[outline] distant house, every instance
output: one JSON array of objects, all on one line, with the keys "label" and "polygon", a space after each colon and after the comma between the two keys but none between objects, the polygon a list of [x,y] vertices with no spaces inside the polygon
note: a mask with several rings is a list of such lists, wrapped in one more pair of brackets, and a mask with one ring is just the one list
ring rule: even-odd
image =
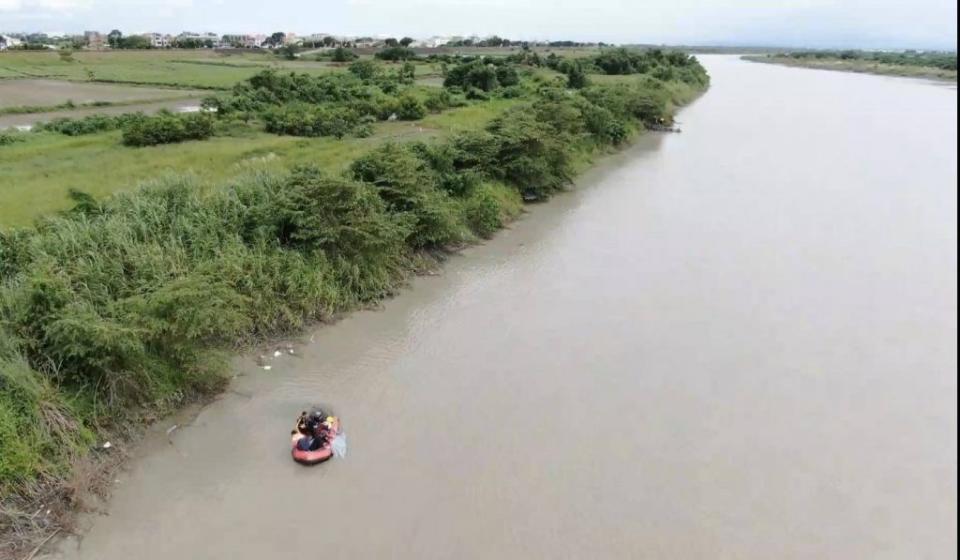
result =
[{"label": "distant house", "polygon": [[309,44],[322,43],[325,38],[331,35],[324,33],[315,33],[303,37],[302,42]]},{"label": "distant house", "polygon": [[21,43],[20,39],[4,35],[0,35],[0,50],[4,50],[15,47],[20,45]]},{"label": "distant house", "polygon": [[201,44],[208,44],[214,47],[222,46],[221,37],[213,32],[197,33],[187,31],[179,34],[176,39],[178,41],[194,41]]},{"label": "distant house", "polygon": [[450,37],[445,37],[435,36],[427,39],[416,41],[410,45],[416,47],[431,48],[435,48],[443,46],[450,42],[453,39]]},{"label": "distant house", "polygon": [[84,31],[84,40],[88,48],[98,50],[103,49],[107,43],[106,38],[103,34],[97,31]]},{"label": "distant house", "polygon": [[166,48],[171,46],[172,42],[172,38],[169,34],[153,33],[146,33],[141,35],[148,40],[149,40],[152,48]]},{"label": "distant house", "polygon": [[222,36],[220,41],[220,45],[226,47],[255,48],[260,48],[267,37],[263,35],[231,34],[227,34]]}]

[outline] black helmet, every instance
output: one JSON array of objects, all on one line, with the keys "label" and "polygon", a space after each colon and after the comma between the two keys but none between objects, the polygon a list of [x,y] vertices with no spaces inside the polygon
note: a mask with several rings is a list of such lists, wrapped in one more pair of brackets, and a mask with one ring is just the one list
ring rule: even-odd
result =
[{"label": "black helmet", "polygon": [[327,415],[322,409],[318,408],[314,408],[307,412],[305,418],[305,423],[309,428],[313,429],[319,426],[326,419]]}]

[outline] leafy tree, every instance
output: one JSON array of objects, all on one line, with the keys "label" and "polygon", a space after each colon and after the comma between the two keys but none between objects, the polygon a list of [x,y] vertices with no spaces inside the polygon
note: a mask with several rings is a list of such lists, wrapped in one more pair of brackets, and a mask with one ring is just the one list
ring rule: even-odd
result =
[{"label": "leafy tree", "polygon": [[399,45],[405,47],[409,47],[414,41],[414,39],[410,37],[403,37],[403,38],[399,40]]},{"label": "leafy tree", "polygon": [[485,92],[489,92],[501,86],[511,86],[519,83],[519,77],[513,65],[506,63],[496,64],[485,59],[479,59],[461,64],[449,69],[444,81],[444,87],[459,87],[469,92],[473,88]]},{"label": "leafy tree", "polygon": [[123,37],[119,41],[119,48],[126,49],[148,49],[152,48],[150,40],[145,37],[137,35]]},{"label": "leafy tree", "polygon": [[399,41],[395,38],[391,37],[384,40],[384,44],[388,47],[395,47],[399,46]]},{"label": "leafy tree", "polygon": [[107,35],[108,45],[113,48],[120,48],[123,35],[120,30],[114,29]]},{"label": "leafy tree", "polygon": [[279,51],[281,55],[287,60],[296,60],[297,56],[298,49],[296,45],[289,44],[282,47]]},{"label": "leafy tree", "polygon": [[265,43],[271,46],[276,47],[285,43],[286,36],[284,32],[273,32],[265,41]]},{"label": "leafy tree", "polygon": [[573,89],[583,89],[589,85],[589,80],[586,72],[581,64],[578,62],[569,65],[566,72],[567,80],[567,87]]}]

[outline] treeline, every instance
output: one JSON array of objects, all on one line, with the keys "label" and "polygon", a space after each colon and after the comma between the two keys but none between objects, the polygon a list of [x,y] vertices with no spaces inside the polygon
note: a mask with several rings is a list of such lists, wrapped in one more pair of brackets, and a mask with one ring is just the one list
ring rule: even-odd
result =
[{"label": "treeline", "polygon": [[783,55],[797,60],[827,60],[834,59],[852,61],[863,61],[902,66],[916,66],[957,71],[957,52],[924,52],[914,51],[892,52],[862,51],[858,50],[824,51],[817,51],[809,51],[793,52]]},{"label": "treeline", "polygon": [[[93,443],[95,434],[142,408],[165,411],[193,395],[222,387],[226,365],[223,351],[253,340],[285,333],[392,294],[427,255],[491,234],[519,211],[521,197],[543,199],[569,185],[583,154],[622,142],[646,123],[669,121],[675,104],[690,99],[698,90],[686,84],[647,77],[631,85],[595,86],[574,92],[544,80],[532,83],[530,100],[506,111],[484,127],[432,143],[388,143],[355,160],[341,176],[308,166],[285,173],[255,173],[214,189],[199,188],[191,179],[173,178],[103,200],[74,192],[74,209],[39,220],[35,227],[0,232],[0,493],[29,493],[38,481],[54,481],[68,475],[69,465]],[[309,80],[297,75],[262,74],[236,89],[226,110],[274,108],[290,102],[363,104],[370,89],[356,76],[345,81]]]},{"label": "treeline", "polygon": [[547,41],[543,42],[516,40],[512,40],[494,35],[494,36],[483,38],[466,38],[453,40],[443,45],[445,47],[506,47],[517,46],[525,48],[536,46],[554,47],[559,48],[605,46],[606,43],[582,42],[567,40]]}]

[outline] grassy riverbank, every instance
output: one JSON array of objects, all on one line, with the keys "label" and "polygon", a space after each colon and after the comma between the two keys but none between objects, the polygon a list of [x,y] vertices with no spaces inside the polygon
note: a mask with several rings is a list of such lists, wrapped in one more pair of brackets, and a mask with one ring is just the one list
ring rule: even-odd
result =
[{"label": "grassy riverbank", "polygon": [[[405,279],[450,250],[490,236],[519,213],[522,197],[543,200],[564,189],[593,156],[619,147],[649,127],[669,125],[674,110],[703,91],[709,82],[698,62],[681,54],[628,55],[613,73],[615,83],[590,86],[580,74],[583,65],[552,60],[550,71],[512,62],[454,61],[443,90],[429,91],[393,73],[331,79],[261,73],[218,99],[217,137],[144,149],[121,145],[129,130],[62,137],[46,131],[0,148],[19,151],[5,163],[23,182],[45,173],[70,178],[70,168],[43,163],[42,154],[76,155],[111,185],[99,196],[75,191],[65,211],[41,214],[33,226],[0,231],[0,491],[3,495],[2,532],[20,541],[34,529],[49,529],[58,521],[32,515],[40,503],[75,499],[76,479],[98,442],[225,386],[226,356],[237,347],[293,332],[387,297],[403,286]],[[170,173],[131,189],[135,168],[149,176],[165,169]],[[370,123],[365,117],[392,112],[411,121]],[[178,117],[164,117],[123,126],[174,125]],[[18,192],[22,212],[33,198],[27,190]],[[408,138],[396,132],[417,130]]]},{"label": "grassy riverbank", "polygon": [[749,55],[741,58],[749,61],[797,67],[905,77],[925,78],[948,81],[957,81],[956,54],[918,55],[879,53],[839,53],[809,52],[768,55]]}]

